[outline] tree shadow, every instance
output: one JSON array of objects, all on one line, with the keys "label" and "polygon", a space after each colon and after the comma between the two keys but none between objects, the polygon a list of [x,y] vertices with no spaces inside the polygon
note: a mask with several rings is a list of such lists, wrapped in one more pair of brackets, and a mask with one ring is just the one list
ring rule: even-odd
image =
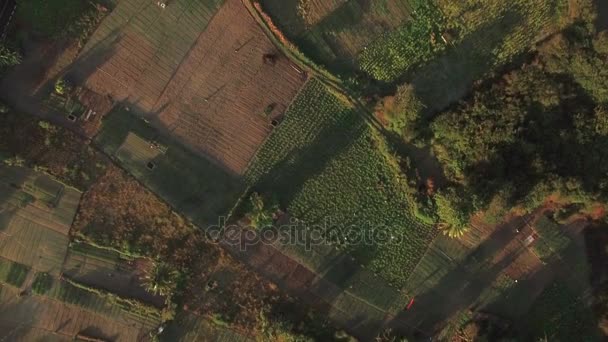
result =
[{"label": "tree shadow", "polygon": [[437,284],[430,289],[415,297],[415,303],[409,310],[405,309],[398,314],[388,325],[397,331],[406,335],[413,335],[419,338],[434,336],[446,321],[459,311],[470,308],[474,305],[484,289],[488,288],[506,268],[527,249],[522,245],[518,245],[517,249],[510,251],[497,261],[492,259],[497,253],[503,250],[517,238],[516,229],[521,228],[523,219],[519,218],[506,223],[497,229],[482,243],[452,270],[442,277]]},{"label": "tree shadow", "polygon": [[[47,104],[48,97],[54,90],[55,83],[60,78],[64,78],[74,85],[81,85],[100,66],[107,62],[115,52],[115,45],[119,43],[120,39],[117,31],[110,34],[111,40],[103,40],[97,43],[86,52],[79,55],[76,60],[60,70],[51,70],[58,62],[63,52],[68,49],[73,48],[74,43],[70,41],[62,42],[50,46],[48,55],[43,54],[37,50],[32,51],[31,56],[26,55],[24,62],[14,68],[4,77],[0,86],[0,95],[7,104],[19,111],[29,113],[52,121],[56,123],[74,130],[80,133],[79,127],[73,122],[69,121],[66,114]],[[55,75],[46,75],[52,71]]]},{"label": "tree shadow", "polygon": [[397,83],[412,83],[418,97],[424,105],[427,115],[431,115],[445,108],[462,98],[470,92],[475,81],[483,77],[496,68],[497,56],[492,52],[504,43],[504,38],[523,22],[523,15],[518,11],[522,9],[512,8],[497,20],[484,25],[467,35],[457,46],[449,47],[446,53],[431,62],[417,68]]},{"label": "tree shadow", "polygon": [[326,126],[317,134],[317,138],[310,144],[304,147],[291,150],[276,163],[257,183],[254,187],[276,194],[282,207],[287,208],[292,203],[294,196],[300,192],[307,180],[313,178],[323,172],[328,163],[335,157],[346,151],[366,129],[366,123],[358,117],[356,113],[337,113],[335,116],[344,118]]}]

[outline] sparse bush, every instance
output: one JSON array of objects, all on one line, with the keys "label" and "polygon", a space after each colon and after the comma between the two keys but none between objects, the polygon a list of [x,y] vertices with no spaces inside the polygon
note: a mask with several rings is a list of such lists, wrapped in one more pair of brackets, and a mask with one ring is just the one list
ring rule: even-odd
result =
[{"label": "sparse bush", "polygon": [[71,86],[68,81],[67,81],[63,78],[59,78],[55,83],[54,88],[55,92],[60,95],[64,95],[68,94],[71,90]]},{"label": "sparse bush", "polygon": [[17,52],[5,46],[4,44],[0,44],[0,67],[5,68],[13,66],[18,64],[21,63],[21,55]]},{"label": "sparse bush", "polygon": [[276,201],[270,201],[266,203],[263,197],[259,193],[255,192],[250,195],[249,202],[249,208],[247,216],[251,222],[251,226],[257,229],[267,228],[272,226],[274,222],[274,218],[273,215],[278,211],[278,205]]}]

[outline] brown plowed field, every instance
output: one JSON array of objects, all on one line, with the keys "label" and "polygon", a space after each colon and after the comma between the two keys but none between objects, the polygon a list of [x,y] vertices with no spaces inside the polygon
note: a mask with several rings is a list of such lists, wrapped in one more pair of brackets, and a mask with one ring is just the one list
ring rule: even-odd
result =
[{"label": "brown plowed field", "polygon": [[[101,94],[131,103],[136,112],[150,119],[163,131],[172,135],[194,151],[206,155],[234,173],[242,174],[253,156],[271,130],[270,121],[283,113],[305,80],[305,76],[292,67],[288,59],[279,53],[239,0],[226,0],[216,12],[218,4],[210,0],[189,1],[183,0],[172,1],[165,11],[140,0],[125,0],[112,12],[95,33],[75,66],[75,75],[89,88]],[[263,56],[268,54],[275,56],[265,62]]]}]

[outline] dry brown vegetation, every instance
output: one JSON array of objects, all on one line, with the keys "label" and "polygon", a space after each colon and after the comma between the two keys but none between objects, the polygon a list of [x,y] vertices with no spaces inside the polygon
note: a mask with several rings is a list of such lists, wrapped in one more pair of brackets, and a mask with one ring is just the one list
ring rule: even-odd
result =
[{"label": "dry brown vegetation", "polygon": [[180,271],[185,277],[184,287],[180,291],[184,309],[201,314],[221,314],[221,319],[237,323],[240,327],[252,328],[256,325],[260,310],[276,303],[281,297],[275,286],[244,267],[217,245],[210,242],[202,232],[183,219],[135,180],[113,165],[84,195],[73,228],[74,233],[85,236],[97,243],[163,260]]},{"label": "dry brown vegetation", "polygon": [[59,179],[80,189],[85,189],[102,173],[108,162],[102,154],[92,149],[83,138],[74,133],[20,113],[10,112],[8,113],[0,114],[0,150],[6,153],[5,157],[13,159],[17,163],[23,162],[25,166],[40,167]]}]

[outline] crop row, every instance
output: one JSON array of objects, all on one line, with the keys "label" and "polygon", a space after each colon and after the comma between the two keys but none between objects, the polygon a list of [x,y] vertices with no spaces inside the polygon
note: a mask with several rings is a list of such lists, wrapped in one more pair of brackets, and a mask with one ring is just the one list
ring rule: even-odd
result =
[{"label": "crop row", "polygon": [[388,32],[365,49],[358,57],[359,68],[377,80],[390,82],[403,74],[411,67],[429,60],[438,52],[444,49],[445,45],[441,38],[444,22],[441,12],[429,2],[423,1],[417,1],[414,5],[414,19],[406,23],[394,31]]},{"label": "crop row", "polygon": [[[290,214],[310,225],[322,225],[326,233],[326,242],[348,253],[393,284],[402,284],[424,252],[432,232],[431,228],[416,220],[410,199],[405,188],[406,180],[402,178],[384,154],[378,148],[379,138],[354,109],[320,83],[313,79],[306,85],[289,110],[283,123],[274,132],[260,150],[247,175],[248,181],[261,191],[274,193]],[[355,241],[359,237],[368,241]]]},{"label": "crop row", "polygon": [[[469,59],[477,60],[482,65],[489,63],[493,66],[498,66],[508,62],[515,56],[523,52],[538,39],[551,32],[563,24],[564,6],[552,5],[549,1],[531,0],[518,0],[513,2],[495,1],[482,1],[460,4],[450,1],[438,1],[439,6],[435,6],[429,2],[411,1],[414,8],[414,19],[393,32],[389,32],[372,44],[358,56],[359,68],[377,80],[391,82],[411,71],[418,65],[426,63],[437,58],[447,47],[457,49]],[[475,78],[483,76],[476,72]]]}]

